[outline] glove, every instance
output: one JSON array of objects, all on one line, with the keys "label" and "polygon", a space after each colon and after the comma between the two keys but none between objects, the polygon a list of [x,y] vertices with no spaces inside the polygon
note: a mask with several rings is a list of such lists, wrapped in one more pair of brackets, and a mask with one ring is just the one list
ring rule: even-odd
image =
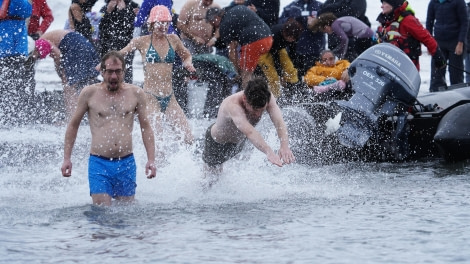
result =
[{"label": "glove", "polygon": [[432,58],[434,62],[434,66],[439,69],[444,68],[446,65],[446,59],[443,54],[439,48],[438,47],[435,53]]}]

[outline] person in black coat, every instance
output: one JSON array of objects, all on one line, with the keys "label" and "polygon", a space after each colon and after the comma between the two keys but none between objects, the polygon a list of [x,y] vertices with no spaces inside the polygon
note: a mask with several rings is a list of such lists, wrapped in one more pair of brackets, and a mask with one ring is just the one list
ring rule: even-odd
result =
[{"label": "person in black coat", "polygon": [[[126,46],[133,37],[134,26],[134,22],[136,15],[135,10],[139,5],[130,0],[105,0],[106,5],[100,10],[103,14],[99,27],[100,51],[101,56],[112,50],[120,50]],[[125,56],[126,63],[125,82],[128,83],[132,83],[133,79],[132,70],[133,70],[132,66],[134,54],[130,53]]]},{"label": "person in black coat", "polygon": [[244,5],[254,12],[270,27],[278,23],[280,8],[280,0],[233,0],[228,7],[232,7],[236,5]]},{"label": "person in black coat", "polygon": [[323,13],[329,13],[327,12],[333,13],[336,17],[351,16],[355,17],[359,19],[370,27],[371,23],[366,15],[367,4],[366,0],[326,0],[323,5],[321,11],[319,15]]}]

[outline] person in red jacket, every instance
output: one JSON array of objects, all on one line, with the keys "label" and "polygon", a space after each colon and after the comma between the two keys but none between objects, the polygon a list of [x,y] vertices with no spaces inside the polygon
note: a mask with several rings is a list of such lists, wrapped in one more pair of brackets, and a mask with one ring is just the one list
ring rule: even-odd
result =
[{"label": "person in red jacket", "polygon": [[50,26],[54,19],[52,12],[46,1],[47,0],[32,0],[32,14],[29,21],[28,28],[28,35],[32,37],[35,40],[39,39],[42,35]]},{"label": "person in red jacket", "polygon": [[381,24],[377,30],[378,37],[378,41],[390,43],[398,47],[405,52],[419,70],[420,69],[419,60],[419,56],[422,54],[421,49],[421,43],[425,45],[432,56],[436,67],[441,69],[445,64],[445,58],[440,50],[436,41],[433,37],[419,21],[414,15],[414,11],[409,6],[408,1],[400,0],[382,0],[382,13],[378,16],[377,21]]}]

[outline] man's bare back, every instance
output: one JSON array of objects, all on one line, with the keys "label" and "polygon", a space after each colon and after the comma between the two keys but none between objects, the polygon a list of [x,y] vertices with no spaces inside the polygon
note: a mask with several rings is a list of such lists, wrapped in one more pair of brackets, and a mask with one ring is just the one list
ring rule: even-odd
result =
[{"label": "man's bare back", "polygon": [[241,131],[237,125],[234,120],[245,120],[254,127],[260,120],[265,109],[264,107],[258,114],[250,113],[246,110],[243,101],[243,92],[239,92],[226,98],[221,105],[219,109],[218,115],[215,123],[212,127],[211,131],[214,138],[218,143],[237,143],[241,141],[246,138],[245,134]]},{"label": "man's bare back", "polygon": [[[229,158],[234,156],[241,149],[233,148],[233,144],[236,145],[247,139],[259,150],[267,155],[268,160],[275,165],[280,166],[294,162],[295,159],[289,147],[287,128],[284,122],[281,111],[276,102],[275,98],[269,90],[265,80],[257,78],[248,82],[247,88],[245,90],[232,95],[224,99],[219,109],[218,116],[215,123],[208,130],[206,136],[206,145],[203,154],[203,160],[211,167],[215,167],[226,161]],[[259,132],[255,129],[255,125],[259,122],[264,112],[268,113],[277,133],[280,143],[279,154],[276,154],[273,150],[267,143]]]}]

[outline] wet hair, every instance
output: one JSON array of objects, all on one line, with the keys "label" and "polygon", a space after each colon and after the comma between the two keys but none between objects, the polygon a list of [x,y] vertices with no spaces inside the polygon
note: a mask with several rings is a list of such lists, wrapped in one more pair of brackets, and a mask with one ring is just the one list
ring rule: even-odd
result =
[{"label": "wet hair", "polygon": [[285,37],[292,37],[296,40],[298,40],[299,37],[302,32],[303,28],[302,24],[301,24],[294,18],[290,18],[283,24],[282,29],[282,35]]},{"label": "wet hair", "polygon": [[271,93],[269,90],[267,82],[263,79],[259,77],[258,77],[249,81],[246,88],[244,90],[244,95],[246,96],[247,102],[249,105],[256,109],[265,107],[270,100],[271,98]]},{"label": "wet hair", "polygon": [[114,60],[119,59],[117,60],[121,61],[123,71],[125,69],[126,65],[124,57],[117,51],[113,50],[108,52],[101,58],[101,69],[102,71],[106,70],[106,63],[104,62],[110,58],[114,58]]},{"label": "wet hair", "polygon": [[329,12],[325,13],[324,13],[318,16],[318,18],[316,19],[311,27],[311,29],[313,32],[317,32],[323,30],[325,26],[331,26],[332,24],[337,18],[333,13]]}]

